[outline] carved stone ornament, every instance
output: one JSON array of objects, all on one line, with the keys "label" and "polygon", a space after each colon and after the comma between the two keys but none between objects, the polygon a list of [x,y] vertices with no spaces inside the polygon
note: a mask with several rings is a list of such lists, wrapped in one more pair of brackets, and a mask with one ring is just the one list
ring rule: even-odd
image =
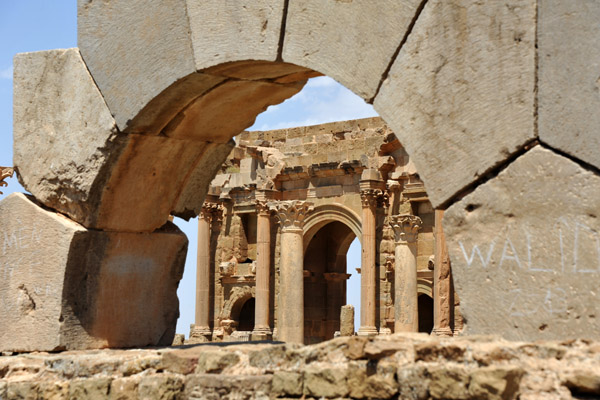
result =
[{"label": "carved stone ornament", "polygon": [[[4,178],[5,179],[9,177],[12,177],[14,173],[14,169],[11,167],[0,167],[0,187],[4,187],[8,185],[7,182],[4,182]],[[0,195],[4,193],[0,191]]]},{"label": "carved stone ornament", "polygon": [[415,242],[417,238],[418,231],[422,228],[422,221],[420,217],[412,215],[398,215],[390,217],[390,222],[389,222],[391,226],[394,230],[396,242]]},{"label": "carved stone ornament", "polygon": [[361,201],[363,208],[376,208],[381,199],[383,195],[383,191],[379,189],[364,189],[360,191]]},{"label": "carved stone ornament", "polygon": [[223,210],[223,206],[217,203],[209,202],[204,202],[201,208],[200,212],[199,217],[203,219],[208,219],[209,221],[214,218],[218,219],[217,220],[222,218]]},{"label": "carved stone ornament", "polygon": [[275,212],[283,231],[302,230],[304,222],[307,216],[314,208],[313,203],[297,200],[291,201],[283,201],[272,203],[270,203],[270,209]]},{"label": "carved stone ornament", "polygon": [[271,212],[271,210],[268,202],[264,200],[257,200],[256,203],[256,211],[258,215],[263,215],[269,216]]}]

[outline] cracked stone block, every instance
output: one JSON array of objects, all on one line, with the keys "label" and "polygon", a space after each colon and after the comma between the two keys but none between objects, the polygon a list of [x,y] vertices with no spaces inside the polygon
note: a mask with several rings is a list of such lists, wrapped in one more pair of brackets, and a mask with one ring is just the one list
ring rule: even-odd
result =
[{"label": "cracked stone block", "polygon": [[524,340],[582,338],[600,338],[600,331],[598,279],[600,275],[600,218],[598,204],[600,196],[600,176],[569,159],[537,145],[510,164],[507,168],[453,205],[445,212],[443,224],[451,258],[455,286],[461,300],[461,311],[466,320],[466,334],[498,334],[507,339]]},{"label": "cracked stone block", "polygon": [[1,234],[0,283],[0,351],[48,351],[112,347],[133,347],[155,345],[170,345],[174,337],[179,305],[176,291],[183,272],[188,241],[184,234],[170,223],[155,233],[143,234],[88,230],[64,216],[41,207],[31,197],[15,192],[0,202],[0,230]]},{"label": "cracked stone block", "polygon": [[375,2],[368,0],[342,1],[315,0],[291,1],[289,5],[283,52],[283,59],[287,62],[309,67],[333,78],[364,99],[368,100],[374,97],[381,80],[417,11],[421,0],[410,0],[404,1],[388,0]]},{"label": "cracked stone block", "polygon": [[432,204],[438,207],[500,163],[535,137],[534,125],[535,52],[536,1],[528,0],[484,2],[473,0],[430,0],[426,4],[374,102],[375,108],[391,127],[412,158],[424,182]]},{"label": "cracked stone block", "polygon": [[539,2],[538,44],[539,80],[538,84],[539,136],[542,141],[600,169],[600,111],[600,35],[600,2],[591,0],[575,0],[569,1],[548,0]]}]

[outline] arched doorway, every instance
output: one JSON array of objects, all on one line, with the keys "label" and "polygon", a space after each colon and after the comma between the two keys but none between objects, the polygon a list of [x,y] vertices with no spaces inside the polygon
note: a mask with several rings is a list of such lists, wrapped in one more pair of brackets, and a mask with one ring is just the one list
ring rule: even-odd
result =
[{"label": "arched doorway", "polygon": [[420,293],[418,297],[418,306],[419,332],[427,333],[431,333],[433,329],[434,324],[433,305],[433,299],[429,296],[425,294]]},{"label": "arched doorway", "polygon": [[346,260],[346,254],[350,245],[356,236],[350,227],[338,221],[332,221],[319,228],[311,238],[306,249],[304,259],[305,278],[304,303],[304,314],[305,344],[316,343],[333,338],[335,332],[340,330],[340,311],[342,306],[346,304],[346,282],[348,278]]},{"label": "arched doorway", "polygon": [[245,301],[239,312],[238,319],[238,331],[245,331],[249,332],[253,330],[255,323],[255,298],[253,297]]}]

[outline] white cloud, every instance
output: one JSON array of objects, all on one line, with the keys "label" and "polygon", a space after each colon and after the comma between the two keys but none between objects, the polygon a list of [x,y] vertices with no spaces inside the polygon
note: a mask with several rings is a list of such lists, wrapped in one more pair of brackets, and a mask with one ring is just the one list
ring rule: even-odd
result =
[{"label": "white cloud", "polygon": [[0,79],[8,79],[12,80],[13,78],[13,66],[11,65],[12,66],[0,70]]},{"label": "white cloud", "polygon": [[333,79],[327,76],[321,76],[319,77],[313,78],[309,80],[305,86],[308,88],[313,88],[332,87],[338,85],[338,83]]}]

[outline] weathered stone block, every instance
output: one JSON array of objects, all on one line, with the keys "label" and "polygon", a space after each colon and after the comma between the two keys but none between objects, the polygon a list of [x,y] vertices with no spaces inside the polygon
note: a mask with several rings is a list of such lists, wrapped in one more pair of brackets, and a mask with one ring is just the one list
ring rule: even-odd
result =
[{"label": "weathered stone block", "polygon": [[403,38],[409,25],[417,11],[420,1],[416,0],[400,1],[390,0],[374,2],[369,0],[339,1],[316,0],[290,1],[288,12],[283,52],[283,59],[287,62],[309,67],[333,78],[364,99],[371,99],[375,94],[382,77],[392,59],[393,55]]},{"label": "weathered stone block", "polygon": [[0,230],[3,239],[0,274],[0,350],[5,351],[27,351],[158,345],[170,345],[173,339],[176,321],[179,314],[176,290],[182,275],[188,239],[171,223],[160,231],[150,234],[91,231],[61,215],[42,208],[26,195],[15,193],[0,201]]},{"label": "weathered stone block", "polygon": [[[482,185],[447,210],[443,222],[451,258],[457,293],[460,297],[461,310],[466,320],[466,333],[500,334],[507,339],[524,340],[579,337],[599,337],[600,323],[597,310],[600,303],[597,282],[600,270],[600,221],[598,214],[598,200],[600,196],[600,177],[566,158],[537,145],[517,159],[496,177]],[[554,185],[555,191],[548,192],[549,181]]]},{"label": "weathered stone block", "polygon": [[375,108],[388,123],[413,160],[426,185],[427,192],[434,207],[440,205],[519,149],[534,136],[535,32],[536,0],[482,2],[473,0],[465,1],[432,0],[426,4],[374,102]]},{"label": "weathered stone block", "polygon": [[539,135],[541,140],[550,145],[595,166],[600,168],[600,132],[600,75],[599,71],[600,61],[600,23],[600,2],[585,0],[562,1],[558,0],[546,0],[538,3],[539,10],[538,25],[539,69],[538,92]]}]

